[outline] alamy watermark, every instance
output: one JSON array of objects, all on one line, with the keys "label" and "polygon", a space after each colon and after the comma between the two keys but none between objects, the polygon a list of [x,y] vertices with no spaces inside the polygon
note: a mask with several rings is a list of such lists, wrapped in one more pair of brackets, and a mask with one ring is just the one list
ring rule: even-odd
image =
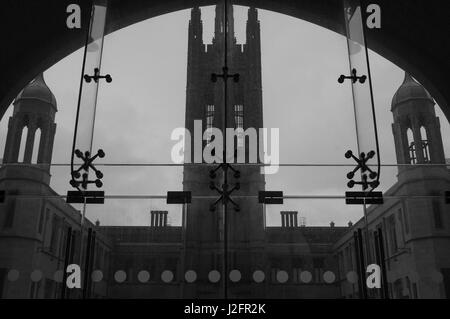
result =
[{"label": "alamy watermark", "polygon": [[[186,163],[196,163],[219,164],[224,162],[224,155],[226,158],[226,162],[231,164],[236,163],[262,164],[261,169],[261,174],[274,174],[278,172],[279,166],[279,128],[259,128],[258,131],[254,128],[250,127],[245,130],[241,128],[227,128],[225,133],[226,135],[226,146],[224,150],[224,136],[222,130],[218,128],[212,127],[203,130],[202,120],[194,120],[194,131],[192,136],[190,131],[185,128],[178,128],[174,129],[171,135],[171,141],[178,141],[172,148],[171,155],[172,161],[177,164]],[[192,152],[192,144],[195,151]]]}]

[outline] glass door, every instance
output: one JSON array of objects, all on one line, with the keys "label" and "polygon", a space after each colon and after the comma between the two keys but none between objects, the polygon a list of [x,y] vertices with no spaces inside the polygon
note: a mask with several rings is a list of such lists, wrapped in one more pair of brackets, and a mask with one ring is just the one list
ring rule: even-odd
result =
[{"label": "glass door", "polygon": [[[358,272],[353,234],[364,223],[358,223],[364,216],[363,205],[346,205],[347,175],[358,164],[344,155],[350,150],[358,153],[357,124],[372,120],[372,115],[366,113],[356,117],[351,81],[338,81],[341,74],[349,74],[349,57],[346,37],[330,35],[319,27],[315,27],[306,22],[257,8],[234,6],[228,7],[229,39],[230,46],[227,53],[231,58],[230,73],[240,73],[239,82],[230,84],[230,128],[235,129],[241,125],[243,132],[235,138],[238,153],[240,142],[247,156],[243,162],[232,164],[240,172],[240,188],[233,195],[240,210],[234,210],[232,204],[226,211],[230,222],[228,226],[228,260],[227,283],[229,298],[339,298],[342,294],[342,283],[350,271],[356,278],[351,287],[352,296],[358,296]],[[337,251],[349,244],[353,262],[340,271]],[[243,15],[245,36],[242,47],[236,39],[240,32],[231,25]],[[345,31],[343,6],[333,13],[342,20],[342,31]],[[252,149],[258,150],[257,160],[251,159]],[[254,128],[257,133],[252,137]]]}]

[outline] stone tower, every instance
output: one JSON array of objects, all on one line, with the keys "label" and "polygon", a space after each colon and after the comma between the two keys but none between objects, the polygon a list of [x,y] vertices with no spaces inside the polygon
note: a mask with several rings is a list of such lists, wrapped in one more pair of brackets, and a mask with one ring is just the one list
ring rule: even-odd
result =
[{"label": "stone tower", "polygon": [[[205,45],[202,38],[203,29],[200,8],[192,8],[189,29],[187,70],[186,115],[186,127],[193,137],[191,141],[191,150],[195,149],[197,135],[205,133],[206,140],[202,140],[202,150],[208,143],[208,131],[213,128],[219,128],[225,135],[225,130],[223,126],[225,113],[223,80],[219,78],[215,84],[211,79],[211,73],[221,74],[224,66],[224,47],[227,40],[227,54],[229,74],[239,73],[239,82],[228,79],[226,114],[228,128],[258,129],[263,127],[260,28],[256,8],[249,8],[246,30],[246,44],[237,44],[234,31],[233,7],[228,4],[228,36],[225,40],[224,5],[217,5],[215,12],[215,29],[212,44]],[[185,296],[208,297],[223,297],[219,284],[213,285],[208,282],[207,273],[214,269],[221,272],[221,284],[224,279],[228,280],[228,275],[223,273],[224,230],[223,225],[223,206],[219,204],[214,211],[210,211],[210,205],[220,195],[209,188],[211,180],[208,172],[217,165],[185,166],[183,181],[184,191],[191,191],[194,197],[186,212],[186,269],[198,269],[199,279],[197,285],[189,285],[190,292],[186,291]],[[240,171],[240,178],[236,178],[231,171],[229,175],[230,188],[238,181],[241,188],[233,193],[233,198],[240,206],[240,211],[235,211],[230,204],[227,209],[228,271],[239,268],[243,278],[250,278],[239,285],[230,285],[230,296],[257,296],[250,283],[251,271],[264,268],[264,221],[263,206],[257,202],[258,192],[264,190],[265,181],[258,166],[232,165]],[[245,150],[245,162],[249,163],[249,138],[235,138],[235,149]],[[222,185],[223,172],[219,170],[214,181],[217,185]],[[202,120],[202,128],[200,132],[195,131],[194,121]],[[209,198],[194,198],[197,196],[208,196]],[[194,163],[194,154],[190,154]]]},{"label": "stone tower", "polygon": [[49,226],[49,215],[46,211],[47,196],[53,196],[58,195],[49,187],[50,179],[50,166],[52,155],[53,143],[56,129],[55,118],[57,107],[56,99],[46,84],[41,73],[31,83],[27,85],[15,99],[13,113],[9,120],[7,138],[4,153],[4,165],[0,169],[0,189],[6,191],[5,202],[0,205],[0,235],[2,239],[0,243],[0,268],[7,269],[17,269],[21,275],[14,288],[9,290],[9,296],[23,298],[34,295],[35,286],[30,285],[29,279],[31,271],[37,267],[41,267],[39,259],[41,255],[37,253],[42,250],[45,234],[53,233],[51,243],[48,248],[49,254],[56,254],[57,240],[56,232],[45,231]]},{"label": "stone tower", "polygon": [[415,269],[409,269],[418,275],[421,298],[439,298],[440,294],[439,285],[430,273],[432,269],[446,273],[450,267],[450,260],[447,252],[450,245],[450,217],[448,209],[444,202],[444,192],[450,188],[450,172],[445,165],[445,158],[439,120],[435,113],[435,102],[428,92],[407,73],[402,84],[393,97],[391,110],[394,118],[393,131],[398,165],[398,183],[394,189],[398,196],[406,196],[402,201],[401,210],[403,214],[405,233],[405,240],[412,246],[411,265],[415,265]]},{"label": "stone tower", "polygon": [[[428,92],[407,73],[403,83],[394,96],[392,102],[392,111],[394,118],[393,130],[396,147],[397,159],[398,164],[445,164],[445,158],[439,120],[436,116],[434,108],[435,102]],[[408,169],[400,167],[400,174]]]},{"label": "stone tower", "polygon": [[31,178],[48,185],[50,180],[49,172],[52,155],[55,132],[56,128],[55,119],[55,115],[57,111],[57,105],[55,97],[46,84],[42,73],[26,87],[21,92],[15,99],[13,114],[9,120],[7,138],[4,153],[3,162],[6,164],[13,164],[22,163],[21,167],[15,166],[8,166],[9,174],[25,174],[27,178]]}]

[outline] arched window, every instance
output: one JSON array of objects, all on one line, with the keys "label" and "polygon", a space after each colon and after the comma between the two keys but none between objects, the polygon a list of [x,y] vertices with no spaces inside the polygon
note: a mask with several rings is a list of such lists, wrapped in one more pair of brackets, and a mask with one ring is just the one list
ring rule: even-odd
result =
[{"label": "arched window", "polygon": [[211,143],[213,125],[214,121],[214,114],[215,108],[214,110],[214,105],[207,105],[206,114],[206,128],[207,144]]},{"label": "arched window", "polygon": [[22,135],[21,135],[19,151],[18,160],[19,163],[23,163],[24,161],[25,152],[27,136],[28,134],[28,127],[26,126],[24,126],[22,130]]},{"label": "arched window", "polygon": [[423,141],[425,141],[429,138],[427,138],[427,134],[426,130],[424,126],[421,126],[420,130],[421,134],[421,137]]},{"label": "arched window", "polygon": [[430,158],[429,147],[428,139],[426,130],[424,126],[421,126],[420,130],[422,142],[421,149],[422,150],[425,163],[426,163],[430,162]]},{"label": "arched window", "polygon": [[[234,105],[235,126],[236,129],[242,129],[243,131],[244,126],[243,119],[243,105],[239,104],[240,105]],[[237,146],[239,147],[243,147],[244,145],[244,139],[245,137],[242,131],[238,134],[237,142]]]},{"label": "arched window", "polygon": [[408,144],[410,161],[411,164],[415,164],[417,163],[416,148],[413,135],[411,128],[408,128],[407,133]]},{"label": "arched window", "polygon": [[38,162],[38,158],[40,147],[39,148],[41,137],[41,130],[42,129],[38,128],[35,133],[34,141],[33,146],[33,151],[31,163],[33,164],[37,164]]}]

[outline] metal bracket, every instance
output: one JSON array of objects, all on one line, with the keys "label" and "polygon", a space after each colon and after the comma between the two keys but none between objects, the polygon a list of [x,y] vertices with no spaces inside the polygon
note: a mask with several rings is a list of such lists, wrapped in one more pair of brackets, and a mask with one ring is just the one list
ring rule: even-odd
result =
[{"label": "metal bracket", "polygon": [[104,191],[68,191],[67,194],[66,201],[67,203],[84,204],[84,203],[89,204],[104,204],[105,194],[104,196]]},{"label": "metal bracket", "polygon": [[258,195],[258,201],[259,203],[268,204],[283,204],[283,192],[281,191],[260,191]]},{"label": "metal bracket", "polygon": [[382,192],[368,192],[370,193],[362,192],[347,192],[345,193],[346,199],[346,204],[349,205],[359,205],[370,204],[368,205],[377,204],[383,204],[384,202]]},{"label": "metal bracket", "polygon": [[[240,211],[240,207],[236,202],[232,200],[231,195],[234,191],[240,189],[240,184],[238,181],[230,190],[229,187],[230,185],[226,182],[222,184],[222,188],[219,188],[212,180],[209,186],[211,190],[217,191],[220,196],[214,203],[210,205],[210,211],[215,211],[218,203],[221,201],[224,203],[231,202],[233,206],[235,211]],[[241,176],[239,171],[234,169],[230,164],[226,163],[222,163],[213,170],[211,170],[209,175],[211,179],[215,179],[217,176],[216,172],[221,168],[225,174],[229,173],[228,172],[228,168],[235,174],[233,175],[237,180]]]},{"label": "metal bracket", "polygon": [[98,83],[98,80],[101,79],[105,79],[107,83],[113,82],[112,81],[112,77],[108,74],[104,75],[100,75],[100,71],[99,68],[95,68],[94,71],[94,75],[91,75],[85,74],[83,77],[86,82],[89,83],[92,81],[90,80],[94,80],[95,83]]},{"label": "metal bracket", "polygon": [[212,73],[211,76],[211,81],[214,83],[216,83],[218,78],[220,77],[221,78],[225,81],[226,80],[229,78],[233,78],[233,80],[235,83],[239,82],[240,76],[240,74],[239,73],[231,74],[228,73],[229,71],[228,67],[224,66],[222,69],[223,73],[221,74]]},{"label": "metal bracket", "polygon": [[[377,180],[378,174],[372,170],[368,167],[367,162],[375,156],[375,151],[370,151],[367,155],[363,152],[361,153],[359,158],[353,155],[352,151],[348,150],[344,156],[348,159],[353,158],[357,165],[352,172],[347,173],[347,178],[351,180],[347,184],[348,188],[352,188],[356,185],[362,185],[363,189],[364,190],[368,189],[369,185],[373,190],[380,185],[379,181]],[[353,180],[355,173],[361,169],[362,177],[362,181],[355,181]],[[369,172],[368,177],[366,173],[366,172]],[[367,179],[370,177],[371,181]]]},{"label": "metal bracket", "polygon": [[355,69],[352,70],[352,75],[348,76],[342,75],[338,78],[338,82],[342,84],[346,79],[351,79],[352,81],[352,83],[356,83],[358,80],[362,85],[367,79],[367,75],[357,76],[357,70]]},{"label": "metal bracket", "polygon": [[[95,184],[99,188],[103,186],[103,184],[100,179],[103,178],[103,173],[95,168],[95,166],[91,163],[97,158],[103,158],[105,155],[104,151],[100,149],[97,154],[91,157],[90,152],[86,151],[84,154],[79,150],[75,150],[75,154],[78,158],[82,159],[84,163],[76,170],[71,172],[72,179],[69,184],[80,191],[79,186],[81,185],[83,189],[86,189],[88,184]],[[97,179],[95,180],[88,180],[88,172],[89,168],[95,172]],[[87,171],[81,175],[80,170]],[[82,180],[76,180],[80,178],[81,176]]]},{"label": "metal bracket", "polygon": [[168,191],[167,194],[167,204],[184,204],[191,203],[192,198],[191,193],[190,191]]}]

